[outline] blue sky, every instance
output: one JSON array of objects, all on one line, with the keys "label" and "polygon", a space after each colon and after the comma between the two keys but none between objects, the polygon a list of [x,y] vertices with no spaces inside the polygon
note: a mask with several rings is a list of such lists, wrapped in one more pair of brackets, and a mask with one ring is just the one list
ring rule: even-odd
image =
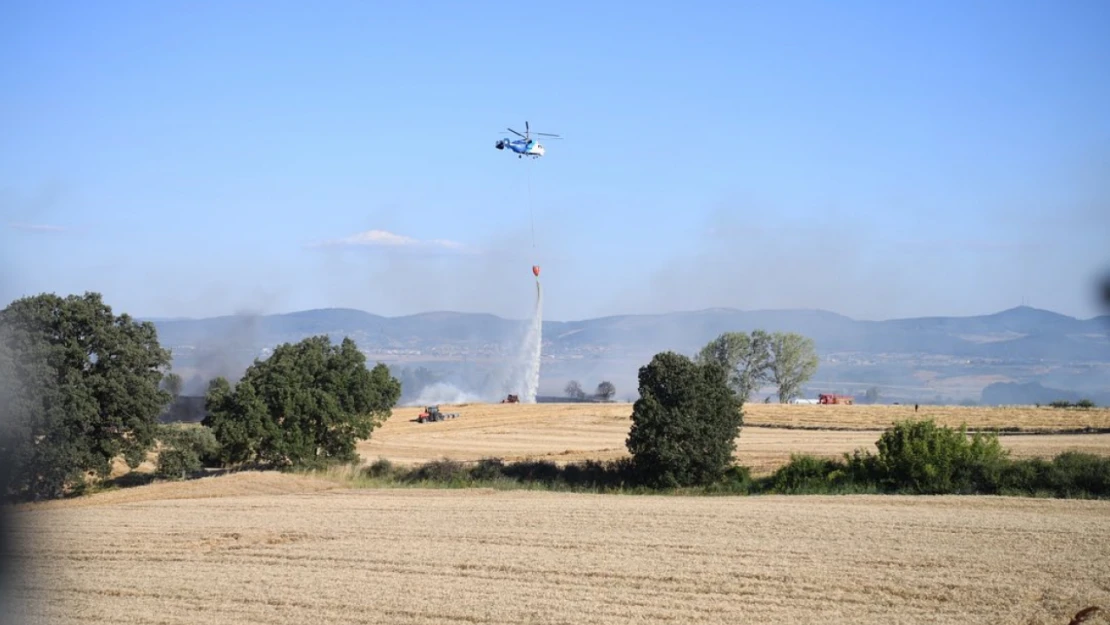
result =
[{"label": "blue sky", "polygon": [[[115,309],[142,316],[197,316],[346,305],[388,315],[447,309],[525,316],[531,307],[533,262],[542,265],[546,317],[558,319],[721,306],[822,308],[859,318],[988,313],[1024,303],[1083,317],[1098,314],[1093,281],[1110,266],[1110,6],[1104,2],[585,3],[163,2],[24,2],[6,2],[0,16],[0,211],[1,297],[100,290]],[[521,161],[492,145],[526,120],[535,131],[563,134],[537,162]]]}]

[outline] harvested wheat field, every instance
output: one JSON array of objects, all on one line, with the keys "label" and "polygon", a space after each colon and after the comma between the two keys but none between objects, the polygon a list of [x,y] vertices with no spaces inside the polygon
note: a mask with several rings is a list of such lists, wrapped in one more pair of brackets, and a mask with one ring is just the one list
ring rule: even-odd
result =
[{"label": "harvested wheat field", "polygon": [[33,568],[18,585],[39,599],[21,607],[25,623],[302,624],[323,622],[416,624],[481,623],[965,623],[1065,625],[1076,612],[1090,605],[1110,605],[1110,502],[969,497],[811,496],[715,497],[627,496],[480,490],[350,490],[288,475],[238,474],[200,480],[185,491],[174,485],[139,486],[126,501],[96,494],[84,505],[61,502],[23,508],[17,546],[32,559]]},{"label": "harvested wheat field", "polygon": [[1072,409],[1026,406],[983,407],[943,406],[920,406],[916,413],[912,405],[857,405],[745,404],[745,421],[750,424],[834,428],[886,428],[895,420],[933,418],[939,425],[958,427],[965,422],[969,428],[1011,428],[1023,431],[1039,431],[1052,432],[1087,428],[1104,429],[1110,428],[1110,408]]},{"label": "harvested wheat field", "polygon": [[[441,410],[461,413],[458,419],[420,424],[414,420],[420,408],[397,408],[391,418],[358,448],[366,463],[381,457],[406,465],[447,457],[466,462],[494,456],[505,460],[542,459],[559,462],[626,457],[625,441],[630,425],[631,404],[508,404],[443,406]],[[882,430],[896,420],[915,417],[913,406],[793,405],[752,404],[745,406],[745,425],[737,442],[737,460],[758,474],[768,473],[788,461],[792,452],[834,457],[861,448],[872,449]],[[1044,408],[991,408],[927,407],[917,412],[917,418],[935,417],[940,424],[957,426],[965,422],[971,427],[1012,427],[1035,431],[1064,431],[1087,427],[1110,428],[1110,409],[1082,411]],[[1002,436],[1002,444],[1016,457],[1051,457],[1069,449],[1110,456],[1110,434],[1023,434]]]}]

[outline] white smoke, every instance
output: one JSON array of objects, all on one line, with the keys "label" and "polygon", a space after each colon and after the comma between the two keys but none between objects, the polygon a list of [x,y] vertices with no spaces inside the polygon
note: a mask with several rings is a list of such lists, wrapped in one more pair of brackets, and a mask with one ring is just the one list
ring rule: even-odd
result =
[{"label": "white smoke", "polygon": [[488,401],[489,398],[463,390],[452,384],[441,382],[424,387],[417,398],[406,403],[410,406],[421,406],[441,404],[461,404]]},{"label": "white smoke", "polygon": [[499,402],[505,399],[507,394],[516,395],[521,403],[536,403],[539,385],[542,352],[542,289],[537,279],[536,299],[532,316],[523,332],[516,356],[503,362],[496,372],[477,390],[466,390],[448,382],[438,382],[422,388],[415,399],[406,402],[406,406],[420,406],[424,405]]}]

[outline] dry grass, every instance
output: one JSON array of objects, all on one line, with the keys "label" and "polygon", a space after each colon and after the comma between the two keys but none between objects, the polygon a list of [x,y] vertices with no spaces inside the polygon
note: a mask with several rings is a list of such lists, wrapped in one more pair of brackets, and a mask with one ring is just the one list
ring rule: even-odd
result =
[{"label": "dry grass", "polygon": [[[877,454],[875,443],[881,433],[876,431],[783,430],[758,428],[746,428],[738,439],[736,458],[739,463],[752,469],[752,473],[757,476],[768,474],[788,462],[792,453],[800,453],[829,458],[841,458],[843,454],[862,448]],[[999,437],[1002,446],[1010,452],[1011,458],[1029,458],[1033,457],[1050,458],[1065,451],[1075,451],[1110,456],[1110,434],[1093,434],[1059,435],[1037,434],[1033,435],[1012,435]]]},{"label": "dry grass", "polygon": [[[298,625],[323,622],[416,624],[461,623],[901,623],[1063,625],[1085,606],[1110,604],[1110,502],[964,497],[747,497],[743,498],[598,496],[513,491],[317,490],[317,484],[294,476],[266,477],[288,482],[285,495],[249,489],[255,477],[229,476],[198,481],[194,500],[160,486],[136,488],[146,495],[106,505],[42,507],[23,511],[18,547],[32,559],[33,569],[20,585],[39,600],[20,609],[49,623],[204,623]],[[1087,623],[1107,623],[1104,612]]]},{"label": "dry grass", "polygon": [[1110,429],[1110,407],[1085,410],[1027,406],[989,407],[937,406],[921,406],[916,414],[913,405],[809,405],[749,404],[745,406],[746,423],[786,426],[854,428],[885,428],[895,421],[914,418],[932,418],[940,425],[957,427],[964,423],[970,428],[1015,428],[1025,431],[1053,431],[1089,428]]},{"label": "dry grass", "polygon": [[[577,404],[509,404],[446,406],[442,409],[462,413],[458,419],[435,423],[418,424],[414,420],[419,409],[401,408],[367,441],[360,444],[359,452],[367,463],[382,456],[405,465],[446,457],[466,461],[496,456],[506,460],[541,459],[563,462],[587,459],[610,459],[628,455],[625,442],[630,424],[631,404]],[[824,406],[751,404],[745,407],[745,426],[738,440],[737,460],[758,475],[768,473],[788,461],[792,452],[834,457],[861,447],[872,450],[881,430],[894,421],[914,416],[913,406]],[[934,417],[942,424],[956,426],[966,421],[972,427],[1018,427],[1028,429],[1071,429],[1079,427],[1110,427],[1110,410],[1072,411],[1044,408],[989,408],[931,407],[917,412],[917,418]],[[1110,456],[1110,434],[1053,435],[1002,436],[1002,443],[1016,457],[1049,457],[1071,449]],[[820,427],[825,429],[785,429],[793,427]]]},{"label": "dry grass", "polygon": [[298,476],[292,480],[291,476],[277,472],[246,471],[197,480],[181,481],[164,481],[138,487],[123,488],[75,498],[51,500],[41,502],[20,504],[18,509],[31,510],[82,507],[137,503],[155,500],[198,499],[234,497],[246,495],[283,495],[313,493],[339,488],[333,480]]},{"label": "dry grass", "polygon": [[[744,405],[745,423],[752,425],[837,428],[859,428],[882,429],[896,421],[914,418],[933,418],[938,424],[956,427],[966,422],[970,428],[1009,427],[1027,431],[1054,431],[1084,428],[1110,428],[1110,407],[1085,410],[1027,406],[987,407],[922,406],[915,412],[913,405],[823,405],[750,403]],[[444,411],[464,412],[469,417],[485,420],[525,418],[529,419],[570,418],[592,415],[602,419],[628,418],[632,411],[631,403],[569,403],[565,404],[466,404],[454,406],[442,405]],[[399,407],[394,410],[393,422],[415,419],[421,407]]]}]

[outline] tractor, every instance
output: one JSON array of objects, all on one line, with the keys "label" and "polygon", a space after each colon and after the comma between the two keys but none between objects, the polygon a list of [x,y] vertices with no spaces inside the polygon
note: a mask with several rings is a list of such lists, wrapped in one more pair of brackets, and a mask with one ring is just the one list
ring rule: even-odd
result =
[{"label": "tractor", "polygon": [[418,415],[417,420],[418,423],[441,421],[448,419],[458,418],[459,414],[454,412],[450,413],[441,412],[438,405],[434,406],[426,406],[423,412]]},{"label": "tractor", "polygon": [[519,397],[513,394],[509,394],[505,399],[501,400],[501,403],[519,403]]}]

